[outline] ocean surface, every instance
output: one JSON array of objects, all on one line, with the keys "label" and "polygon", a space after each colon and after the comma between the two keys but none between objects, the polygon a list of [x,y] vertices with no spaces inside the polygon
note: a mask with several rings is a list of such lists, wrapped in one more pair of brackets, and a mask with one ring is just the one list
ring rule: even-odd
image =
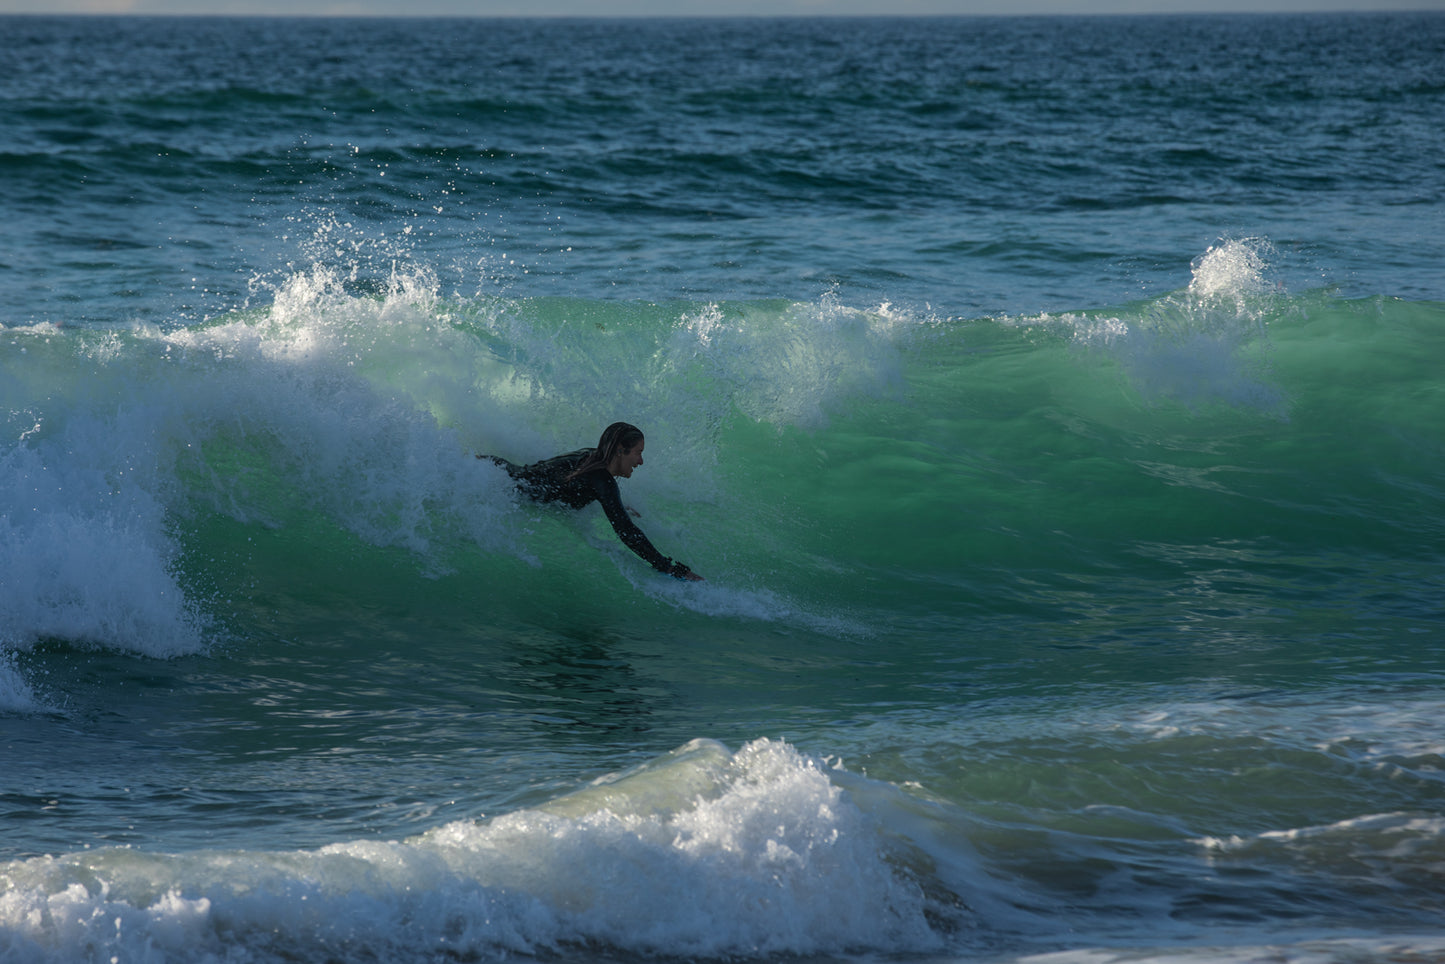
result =
[{"label": "ocean surface", "polygon": [[[446,21],[0,17],[0,963],[747,962],[956,964],[1421,964],[1445,956],[1445,14],[884,20]],[[707,577],[694,585],[659,576],[619,544],[596,506],[579,512],[529,504],[479,452],[526,462],[591,444],[616,419],[644,428],[647,461],[621,489],[654,544]]]}]

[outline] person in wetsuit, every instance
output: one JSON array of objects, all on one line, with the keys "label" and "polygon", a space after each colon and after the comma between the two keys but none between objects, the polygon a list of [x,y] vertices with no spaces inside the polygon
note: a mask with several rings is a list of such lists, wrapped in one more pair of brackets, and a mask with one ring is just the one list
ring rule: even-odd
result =
[{"label": "person in wetsuit", "polygon": [[518,465],[497,456],[477,455],[502,467],[517,484],[518,489],[533,500],[544,503],[558,502],[578,510],[595,501],[600,502],[609,521],[623,544],[658,571],[682,580],[703,581],[689,567],[661,554],[633,521],[621,500],[617,477],[630,478],[634,469],[643,464],[644,435],[636,426],[617,421],[605,429],[596,448],[583,449],[526,465]]}]

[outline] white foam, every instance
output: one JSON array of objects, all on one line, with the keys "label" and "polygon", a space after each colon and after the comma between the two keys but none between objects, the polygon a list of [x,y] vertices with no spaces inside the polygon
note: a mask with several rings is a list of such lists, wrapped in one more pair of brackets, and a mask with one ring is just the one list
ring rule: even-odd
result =
[{"label": "white foam", "polygon": [[878,832],[820,766],[784,744],[760,740],[733,754],[710,741],[695,742],[637,772],[612,778],[546,806],[484,821],[460,821],[401,842],[357,841],[305,852],[150,855],[120,849],[17,862],[0,873],[0,959],[32,962],[376,959],[404,962],[590,947],[617,954],[752,958],[766,955],[937,951],[944,945],[924,916],[924,896],[892,868]]},{"label": "white foam", "polygon": [[1346,693],[1337,699],[1328,693],[1312,693],[1306,696],[1196,702],[1183,701],[1149,708],[1112,725],[1157,739],[1203,734],[1215,739],[1262,738],[1372,765],[1405,765],[1415,761],[1422,770],[1435,770],[1445,754],[1439,722],[1445,715],[1445,700],[1432,696],[1367,701]]},{"label": "white foam", "polygon": [[[202,644],[202,623],[189,604],[172,571],[175,551],[163,509],[154,496],[155,479],[147,470],[145,445],[116,420],[79,416],[55,436],[27,439],[0,454],[0,584],[6,589],[0,611],[0,647],[25,647],[49,636],[161,657],[196,651]],[[137,449],[129,449],[124,441],[136,441]]]},{"label": "white foam", "polygon": [[0,713],[16,713],[27,714],[36,712],[47,708],[43,701],[38,699],[33,689],[14,665],[14,654],[0,650]]},{"label": "white foam", "polygon": [[1236,944],[1226,943],[1227,933],[1219,933],[1206,946],[1174,947],[1081,948],[1015,958],[1016,964],[1262,964],[1399,964],[1403,962],[1434,962],[1445,958],[1445,939],[1435,935],[1403,935],[1365,938],[1309,939],[1262,942],[1257,939],[1242,939]]},{"label": "white foam", "polygon": [[704,577],[704,581],[686,581],[658,575],[653,570],[639,567],[633,554],[618,546],[616,539],[608,540],[594,535],[591,541],[597,551],[611,556],[620,575],[641,593],[675,608],[714,618],[730,618],[792,626],[836,638],[859,638],[871,635],[872,629],[863,622],[835,612],[818,613],[787,595],[770,589],[730,584],[727,573],[711,573]]}]

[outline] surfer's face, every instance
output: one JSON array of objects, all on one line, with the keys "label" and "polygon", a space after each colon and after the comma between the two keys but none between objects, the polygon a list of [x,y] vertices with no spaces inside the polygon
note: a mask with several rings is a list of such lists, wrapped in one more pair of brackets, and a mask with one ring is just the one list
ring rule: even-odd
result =
[{"label": "surfer's face", "polygon": [[643,464],[643,451],[645,444],[645,440],[639,440],[632,449],[619,451],[608,464],[608,471],[615,477],[630,478],[634,468]]}]

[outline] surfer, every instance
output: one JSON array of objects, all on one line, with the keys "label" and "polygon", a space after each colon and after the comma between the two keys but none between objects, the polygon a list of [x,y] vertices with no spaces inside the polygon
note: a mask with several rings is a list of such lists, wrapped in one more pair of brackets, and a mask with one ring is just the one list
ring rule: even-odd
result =
[{"label": "surfer", "polygon": [[581,509],[595,500],[600,502],[609,521],[623,544],[658,571],[680,579],[702,581],[702,577],[683,564],[661,554],[628,515],[637,513],[622,504],[617,478],[630,478],[634,469],[643,464],[644,435],[637,427],[624,422],[616,422],[604,429],[596,448],[583,449],[522,466],[496,456],[477,455],[502,467],[517,484],[519,490],[533,500],[544,503],[560,502],[574,509]]}]

